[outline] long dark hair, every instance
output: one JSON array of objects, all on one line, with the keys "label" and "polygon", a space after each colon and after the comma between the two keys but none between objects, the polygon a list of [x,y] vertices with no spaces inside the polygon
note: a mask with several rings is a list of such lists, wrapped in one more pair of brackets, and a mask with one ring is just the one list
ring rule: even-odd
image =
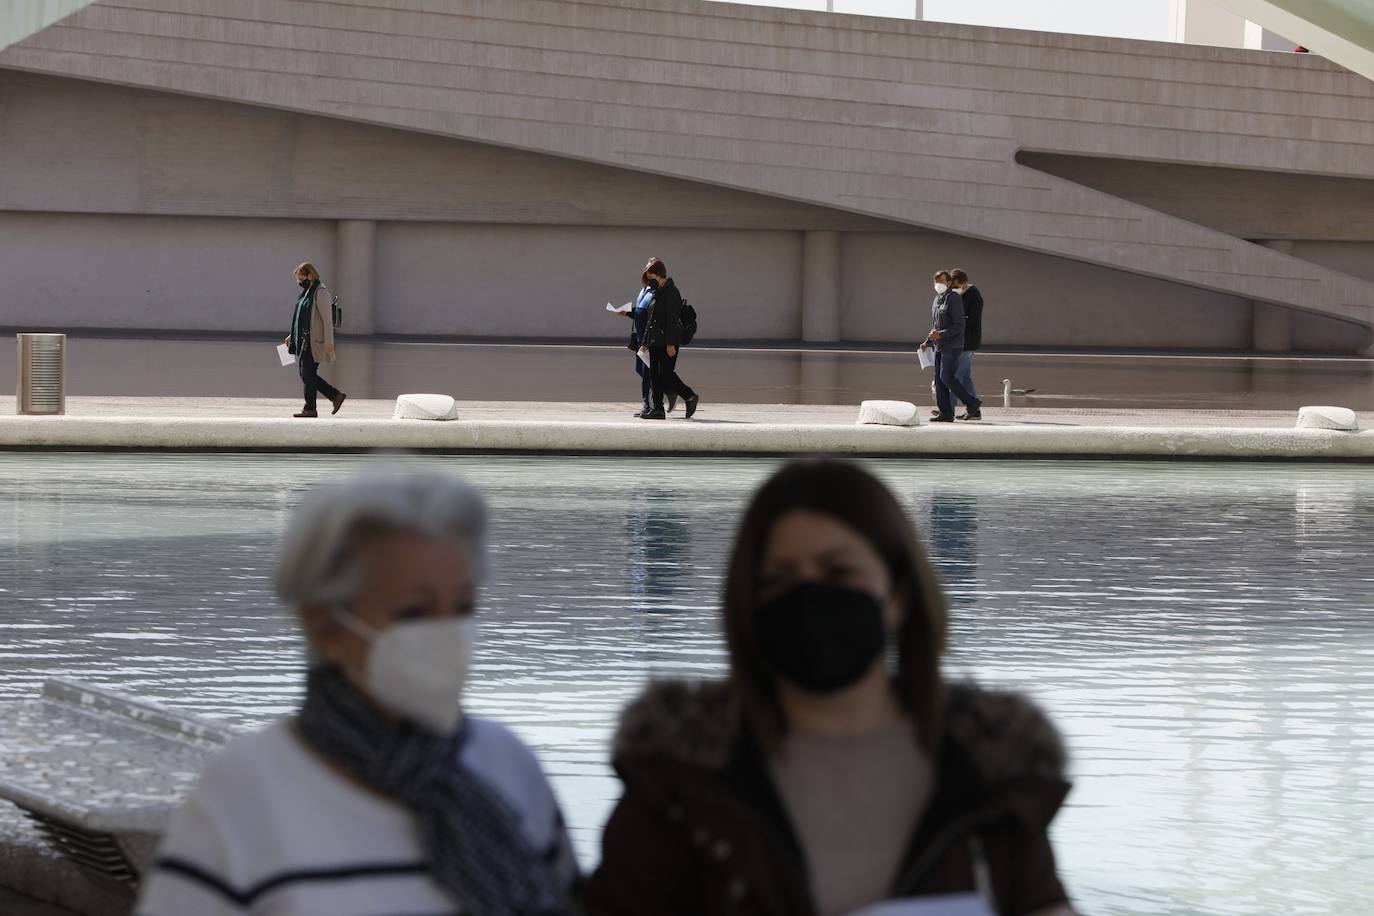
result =
[{"label": "long dark hair", "polygon": [[901,703],[916,724],[919,743],[931,754],[939,743],[943,704],[940,660],[945,647],[946,625],[945,603],[936,573],[927,558],[914,527],[888,487],[854,462],[832,459],[811,459],[791,462],[778,471],[756,492],[740,524],[729,564],[724,596],[724,627],[730,659],[730,681],[756,738],[767,748],[774,747],[786,729],[773,678],[759,648],[754,622],[759,596],[758,579],[769,537],[780,517],[802,509],[832,517],[862,536],[885,562],[897,593],[906,599],[905,615],[897,636],[898,667],[894,683]]}]

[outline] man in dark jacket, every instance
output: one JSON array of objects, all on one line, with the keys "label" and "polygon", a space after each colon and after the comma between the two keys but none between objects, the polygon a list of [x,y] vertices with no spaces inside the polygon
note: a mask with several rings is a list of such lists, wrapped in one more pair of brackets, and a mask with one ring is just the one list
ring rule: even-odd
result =
[{"label": "man in dark jacket", "polygon": [[950,272],[942,270],[934,274],[935,297],[932,304],[932,330],[921,346],[921,350],[934,346],[936,352],[935,369],[937,411],[931,422],[954,422],[953,397],[967,404],[966,420],[981,420],[981,403],[954,377],[962,354],[966,325],[962,300],[959,294],[951,288]]},{"label": "man in dark jacket", "polygon": [[683,399],[686,406],[685,416],[689,419],[693,417],[699,403],[699,396],[679,378],[675,369],[682,334],[681,313],[683,299],[661,260],[656,260],[645,269],[650,282],[657,285],[658,290],[649,309],[640,352],[648,355],[650,371],[651,409],[642,415],[645,420],[665,420],[664,399],[666,395],[676,394]]},{"label": "man in dark jacket", "polygon": [[[958,267],[950,271],[951,287],[959,293],[963,303],[965,316],[965,340],[958,367],[956,368],[955,377],[974,398],[978,398],[972,375],[973,353],[981,347],[982,319],[984,301],[978,288],[970,283],[966,272]],[[970,419],[967,414],[962,414],[959,419]]]}]

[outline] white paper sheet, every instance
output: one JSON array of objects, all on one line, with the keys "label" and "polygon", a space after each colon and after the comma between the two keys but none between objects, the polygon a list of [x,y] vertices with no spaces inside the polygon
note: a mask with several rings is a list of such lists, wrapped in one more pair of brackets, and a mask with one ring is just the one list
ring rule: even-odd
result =
[{"label": "white paper sheet", "polygon": [[983,899],[973,894],[957,894],[895,900],[872,905],[853,912],[848,916],[995,916]]},{"label": "white paper sheet", "polygon": [[632,310],[634,306],[633,302],[628,302],[619,307],[614,307],[611,303],[607,302],[605,307],[608,312],[619,314],[629,314]]},{"label": "white paper sheet", "polygon": [[283,343],[276,347],[282,367],[296,364],[296,357],[289,352],[288,344]]},{"label": "white paper sheet", "polygon": [[923,369],[933,368],[935,361],[935,349],[932,347],[921,349],[918,350],[919,365]]},{"label": "white paper sheet", "polygon": [[650,357],[648,351],[645,349],[641,349],[636,352],[638,356],[647,368],[651,365]]}]

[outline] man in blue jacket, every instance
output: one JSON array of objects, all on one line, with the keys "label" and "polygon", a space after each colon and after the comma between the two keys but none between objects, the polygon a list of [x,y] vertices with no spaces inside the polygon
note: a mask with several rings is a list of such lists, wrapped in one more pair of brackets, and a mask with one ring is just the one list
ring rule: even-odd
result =
[{"label": "man in blue jacket", "polygon": [[962,299],[957,291],[951,289],[952,278],[948,271],[941,270],[933,276],[935,295],[932,305],[932,330],[921,346],[923,350],[933,346],[936,351],[935,365],[936,395],[938,411],[931,422],[954,422],[953,396],[967,406],[966,420],[981,420],[981,402],[966,389],[956,376],[960,363],[965,337],[965,317]]},{"label": "man in blue jacket", "polygon": [[649,368],[639,357],[638,350],[643,343],[648,319],[649,309],[653,302],[657,285],[651,282],[646,271],[642,276],[643,286],[637,296],[630,314],[633,324],[630,349],[634,352],[634,370],[641,380],[641,390],[642,408],[634,415],[639,418],[645,413],[651,412],[651,382]]}]

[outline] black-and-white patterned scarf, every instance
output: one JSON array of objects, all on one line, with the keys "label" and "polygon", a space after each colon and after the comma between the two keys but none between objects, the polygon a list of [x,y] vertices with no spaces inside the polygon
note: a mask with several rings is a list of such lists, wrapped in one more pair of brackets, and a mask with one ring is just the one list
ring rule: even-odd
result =
[{"label": "black-and-white patterned scarf", "polygon": [[310,746],[368,785],[410,809],[417,821],[421,840],[434,880],[454,897],[464,911],[487,916],[558,916],[568,911],[550,868],[522,836],[519,815],[496,789],[460,762],[466,727],[451,737],[438,736],[404,723],[388,722],[335,668],[316,665],[308,675],[306,697],[298,718],[299,731]]}]

